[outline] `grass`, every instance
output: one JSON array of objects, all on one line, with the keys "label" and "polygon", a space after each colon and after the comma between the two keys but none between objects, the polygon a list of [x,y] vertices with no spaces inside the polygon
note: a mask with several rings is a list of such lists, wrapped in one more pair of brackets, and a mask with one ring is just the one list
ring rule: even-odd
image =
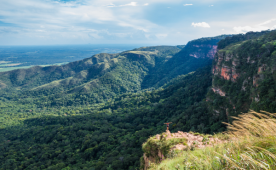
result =
[{"label": "grass", "polygon": [[187,139],[185,138],[174,138],[166,139],[167,136],[164,132],[160,137],[159,139],[155,136],[152,137],[147,140],[142,146],[143,151],[144,151],[147,156],[147,157],[151,157],[155,158],[157,162],[160,161],[160,156],[157,155],[161,154],[162,156],[162,158],[166,158],[171,157],[172,153],[170,151],[172,147],[178,144],[187,145]]},{"label": "grass", "polygon": [[223,169],[228,170],[249,170],[253,169],[260,170],[271,170],[276,169],[276,118],[275,120],[276,114],[262,111],[262,113],[258,113],[251,110],[249,113],[243,114],[238,117],[234,117],[235,119],[232,124],[228,124],[228,131],[223,134],[214,135],[222,139],[227,139],[227,143],[216,145],[202,149],[197,149],[193,151],[189,150],[180,152],[177,156],[171,159],[167,159],[159,164],[152,164],[149,169],[154,170],[186,169],[219,170]]}]

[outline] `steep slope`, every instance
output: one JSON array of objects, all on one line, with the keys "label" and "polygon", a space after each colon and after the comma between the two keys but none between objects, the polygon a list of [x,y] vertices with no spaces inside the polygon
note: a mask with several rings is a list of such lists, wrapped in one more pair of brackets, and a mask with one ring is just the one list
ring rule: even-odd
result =
[{"label": "steep slope", "polygon": [[35,67],[28,69],[24,69],[1,73],[0,80],[2,91],[2,96],[9,100],[13,98],[17,101],[22,100],[40,105],[40,107],[78,105],[81,103],[102,103],[121,94],[128,92],[135,92],[149,88],[156,88],[160,87],[179,75],[186,74],[199,68],[211,64],[211,60],[216,50],[216,43],[221,39],[227,36],[220,36],[213,38],[204,38],[189,42],[187,46],[166,46],[144,47],[116,54],[101,54],[93,56],[90,58],[75,62],[62,66],[40,67]]},{"label": "steep slope", "polygon": [[177,77],[179,75],[186,74],[198,68],[211,64],[212,61],[217,51],[217,43],[222,39],[229,36],[227,35],[220,36],[207,38],[203,38],[191,41],[179,52],[166,62],[155,67],[150,74],[146,76],[142,84],[142,88],[159,87],[169,82],[173,78]]},{"label": "steep slope", "polygon": [[[266,32],[254,33],[250,33],[243,35],[239,35],[223,40],[219,43],[223,48],[218,51],[214,59],[212,71],[214,77],[213,78],[212,88],[208,94],[207,97],[210,109],[213,113],[213,118],[216,122],[212,128],[216,129],[221,126],[219,122],[223,121],[227,122],[231,122],[232,120],[231,116],[236,116],[251,109],[258,111],[261,110],[272,112],[276,111],[275,93],[276,77],[276,62],[275,64],[276,56],[276,31]],[[225,44],[229,44],[226,47]]]},{"label": "steep slope", "polygon": [[[181,50],[182,46],[178,47],[161,46],[140,48],[112,55],[104,54],[103,58],[93,61],[93,57],[74,64],[57,67],[38,68],[33,70],[27,70],[34,74],[30,74],[25,70],[19,70],[12,72],[3,73],[1,77],[1,86],[6,88],[1,91],[0,102],[0,114],[5,116],[0,117],[0,169],[84,169],[93,168],[97,170],[106,169],[136,169],[140,166],[139,159],[143,154],[141,146],[149,136],[161,133],[164,129],[164,122],[173,122],[171,132],[184,131],[198,131],[202,133],[209,133],[220,129],[212,129],[213,122],[212,117],[207,110],[208,106],[205,100],[206,94],[212,82],[211,73],[211,60],[216,50],[216,43],[225,36],[218,37],[202,39],[191,42]],[[207,65],[207,67],[199,69],[196,68]],[[52,79],[52,74],[57,76]]]},{"label": "steep slope", "polygon": [[24,69],[1,73],[0,81],[2,89],[2,96],[7,96],[8,99],[11,91],[20,95],[14,98],[20,98],[22,95],[34,98],[46,96],[50,96],[58,100],[65,95],[68,100],[74,101],[75,97],[82,93],[92,99],[92,103],[102,102],[119,94],[126,93],[124,92],[139,91],[141,88],[141,83],[146,75],[148,74],[150,69],[160,62],[166,60],[167,55],[172,55],[180,51],[180,48],[171,46],[156,47],[149,47],[145,48],[141,51],[137,51],[138,49],[132,51],[128,51],[117,54],[100,54],[84,60],[75,62],[62,66],[40,67],[35,67],[28,69]]}]

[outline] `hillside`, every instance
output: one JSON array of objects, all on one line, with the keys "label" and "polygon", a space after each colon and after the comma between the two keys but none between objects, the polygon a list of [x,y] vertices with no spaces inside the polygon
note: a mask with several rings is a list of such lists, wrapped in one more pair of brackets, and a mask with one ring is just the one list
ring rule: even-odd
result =
[{"label": "hillside", "polygon": [[[189,168],[196,169],[275,169],[275,153],[274,148],[276,143],[275,138],[275,114],[270,114],[275,112],[275,70],[276,31],[265,31],[256,33],[250,32],[243,35],[236,35],[226,38],[218,43],[218,50],[214,58],[212,66],[212,85],[206,96],[206,107],[209,117],[208,128],[211,133],[228,130],[225,134],[221,134],[214,135],[223,139],[227,139],[227,143],[210,146],[204,149],[182,149],[178,151],[173,148],[178,146],[173,144],[168,146],[167,151],[164,157],[163,161],[146,162],[147,165],[141,165],[147,169],[185,169]],[[199,127],[190,130],[192,131],[201,132],[201,128]],[[153,140],[150,137],[143,146]],[[265,110],[260,113],[250,110],[251,109],[258,111]],[[149,152],[148,148],[143,150],[145,153]],[[158,145],[164,146],[157,139]],[[222,122],[231,123],[225,126]],[[207,123],[203,123],[204,127]]]},{"label": "hillside", "polygon": [[217,43],[229,35],[223,35],[215,37],[207,38],[203,38],[195,40],[188,42],[186,46],[179,52],[177,53],[171,58],[169,60],[158,67],[155,67],[151,74],[147,75],[144,80],[142,84],[143,88],[155,87],[159,87],[163,85],[179,75],[186,74],[195,70],[194,68],[200,68],[205,66],[211,64],[212,61],[217,51]]},{"label": "hillside", "polygon": [[173,158],[180,154],[181,152],[190,150],[201,149],[212,146],[221,144],[226,142],[227,141],[223,140],[217,138],[210,135],[202,135],[204,134],[194,133],[190,132],[190,133],[179,131],[176,133],[171,133],[168,129],[167,131],[159,135],[159,134],[154,136],[150,138],[142,145],[143,151],[144,153],[143,158],[141,161],[141,169],[146,170],[150,168],[151,167],[153,167],[166,159],[171,158]]},{"label": "hillside", "polygon": [[[172,134],[183,136],[179,131],[187,132],[201,145],[207,134],[211,134],[225,131],[226,127],[222,122],[232,122],[232,116],[236,116],[251,109],[274,112],[274,93],[275,89],[274,66],[276,31],[265,31],[265,32],[228,36],[221,36],[190,41],[186,46],[168,46],[144,47],[116,54],[99,54],[86,59],[61,66],[38,67],[1,73],[0,108],[0,169],[92,169],[98,170],[113,169],[120,170],[127,169],[131,170],[138,169],[145,159],[141,145],[151,136],[163,133],[165,129],[164,122],[172,122],[170,129]],[[181,140],[182,144],[180,148],[184,149],[184,141],[188,142],[186,149],[190,148],[191,141]],[[175,162],[183,158],[174,157],[179,155],[175,153],[171,155]],[[223,135],[213,136],[224,140],[230,138]],[[209,152],[207,148],[193,153]],[[224,154],[225,150],[216,150]],[[223,164],[217,167],[227,167]],[[179,141],[173,140],[171,144]],[[179,152],[185,155],[187,152]],[[202,166],[208,165],[203,162]]]},{"label": "hillside", "polygon": [[[273,113],[276,112],[275,108],[275,80],[276,82],[275,72],[276,42],[275,44],[276,36],[276,31],[270,31],[272,32],[249,33],[242,36],[239,35],[227,38],[218,44],[226,44],[230,42],[234,42],[223,48],[218,51],[213,62],[213,66],[212,70],[213,76],[212,90],[210,90],[207,96],[208,104],[211,111],[215,115],[217,115],[218,122],[224,121],[225,122],[231,122],[232,120],[231,116],[236,116],[251,109],[256,111],[265,110]],[[243,41],[237,41],[241,39]]]},{"label": "hillside", "polygon": [[[250,109],[275,112],[275,85],[274,66],[276,31],[265,31],[258,33],[248,33],[243,35],[223,36],[194,40],[183,46],[166,46],[144,47],[116,54],[100,54],[84,60],[71,63],[63,66],[45,67],[36,67],[25,70],[17,70],[9,72],[1,73],[1,94],[0,141],[0,169],[101,169],[137,169],[144,160],[142,146],[150,136],[163,133],[165,129],[164,122],[173,122],[170,128],[172,134],[179,134],[178,130],[196,136],[199,132],[202,136],[225,131],[227,127],[221,122],[233,122],[232,116],[238,116]],[[213,138],[229,139],[221,134]],[[209,152],[207,148],[194,153]],[[230,166],[231,162],[227,165],[221,164],[218,168]],[[253,146],[262,146],[253,142],[248,143]],[[225,154],[225,149],[215,151]],[[263,143],[260,138],[253,138]],[[203,161],[202,166],[209,164]],[[199,144],[202,137],[194,137],[199,139]],[[220,145],[221,149],[227,145]],[[182,159],[176,157],[174,161]],[[241,162],[242,166],[247,163]],[[240,149],[245,152],[244,148]]]},{"label": "hillside", "polygon": [[[207,136],[203,134],[198,134],[196,139],[201,141],[203,143],[212,144],[204,147],[200,147],[200,142],[194,142],[194,146],[190,147],[187,146],[183,149],[178,149],[179,138],[166,139],[161,142],[155,139],[155,144],[164,144],[160,147],[168,146],[166,149],[167,153],[163,158],[157,162],[145,162],[145,164],[141,164],[141,169],[150,170],[175,169],[190,169],[209,170],[232,169],[275,169],[276,155],[275,147],[276,145],[275,130],[276,124],[275,113],[273,114],[266,112],[259,113],[257,112],[251,111],[236,118],[232,125],[228,124],[228,130],[223,134],[220,133],[213,136]],[[153,139],[149,139],[143,146],[149,145]],[[143,147],[146,153],[149,151],[149,147]],[[171,145],[163,145],[168,143]]]},{"label": "hillside", "polygon": [[[0,112],[0,169],[85,169],[89,168],[100,169],[137,169],[140,165],[140,159],[143,154],[141,146],[149,136],[163,131],[163,123],[167,121],[174,121],[173,131],[195,129],[200,128],[202,132],[209,132],[210,130],[206,105],[203,100],[211,83],[211,62],[216,49],[216,43],[225,36],[201,39],[192,41],[189,46],[166,46],[144,47],[116,54],[99,54],[86,59],[61,66],[37,67],[1,73],[0,79],[1,83]],[[199,120],[201,123],[198,127]]]},{"label": "hillside", "polygon": [[[130,51],[123,52],[118,54],[99,54],[86,59],[61,66],[38,67],[33,67],[29,69],[23,69],[0,73],[0,87],[4,93],[22,93],[32,98],[37,97],[50,96],[58,101],[54,101],[52,105],[61,105],[59,101],[61,96],[67,100],[62,105],[70,105],[74,99],[78,98],[79,93],[86,96],[91,101],[84,101],[91,103],[100,103],[112,98],[119,94],[130,92],[136,92],[143,89],[160,87],[179,75],[186,74],[199,68],[210,64],[213,57],[216,51],[216,43],[226,36],[195,40],[184,47],[161,46],[153,47],[144,47]],[[18,95],[12,98],[20,98]],[[4,97],[6,94],[2,94]]]}]

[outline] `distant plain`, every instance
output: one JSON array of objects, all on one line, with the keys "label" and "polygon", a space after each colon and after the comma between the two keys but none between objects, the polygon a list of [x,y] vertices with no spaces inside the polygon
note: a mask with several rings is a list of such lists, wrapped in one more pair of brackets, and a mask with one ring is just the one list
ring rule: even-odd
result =
[{"label": "distant plain", "polygon": [[143,45],[88,45],[69,45],[47,46],[0,46],[0,72],[10,71],[16,69],[29,68],[36,65],[44,66],[55,65],[60,65],[90,57],[93,55],[100,53],[118,53],[124,51],[134,49]]}]

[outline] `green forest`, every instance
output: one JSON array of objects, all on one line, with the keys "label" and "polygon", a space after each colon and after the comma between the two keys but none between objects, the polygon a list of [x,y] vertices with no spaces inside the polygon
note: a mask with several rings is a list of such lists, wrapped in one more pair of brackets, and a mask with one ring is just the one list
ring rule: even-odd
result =
[{"label": "green forest", "polygon": [[[5,141],[1,147],[1,164],[3,169],[63,169],[88,169],[92,167],[96,169],[134,169],[140,167],[139,160],[142,155],[141,145],[149,136],[164,131],[163,123],[167,121],[174,122],[171,130],[188,130],[192,129],[204,132],[210,132],[208,115],[204,112],[207,108],[203,99],[211,82],[210,67],[206,67],[186,76],[181,76],[174,80],[174,83],[158,90],[148,91],[134,94],[132,93],[122,95],[118,97],[106,104],[100,109],[78,108],[79,115],[69,114],[66,116],[45,116],[38,118],[26,119],[20,127],[1,128],[1,141]],[[202,83],[197,86],[192,85],[198,81]]]},{"label": "green forest", "polygon": [[[99,170],[134,170],[140,168],[140,161],[143,157],[142,145],[150,137],[166,131],[165,122],[172,122],[170,128],[171,132],[183,131],[187,132],[191,131],[206,134],[212,134],[225,131],[227,127],[221,122],[231,122],[230,116],[236,116],[251,109],[275,112],[275,69],[276,31],[265,31],[258,33],[251,33],[236,35],[225,35],[207,38],[203,38],[191,41],[184,46],[167,46],[145,47],[135,49],[116,54],[98,54],[86,59],[60,66],[36,67],[0,73],[0,170],[46,169],[51,170],[76,170],[80,169]],[[229,80],[225,79],[220,73],[222,68],[228,68]],[[225,92],[224,97],[213,91],[214,88]],[[218,51],[213,58],[208,56],[214,53],[214,47],[218,46]],[[237,78],[233,79],[234,74],[238,74]]]}]

